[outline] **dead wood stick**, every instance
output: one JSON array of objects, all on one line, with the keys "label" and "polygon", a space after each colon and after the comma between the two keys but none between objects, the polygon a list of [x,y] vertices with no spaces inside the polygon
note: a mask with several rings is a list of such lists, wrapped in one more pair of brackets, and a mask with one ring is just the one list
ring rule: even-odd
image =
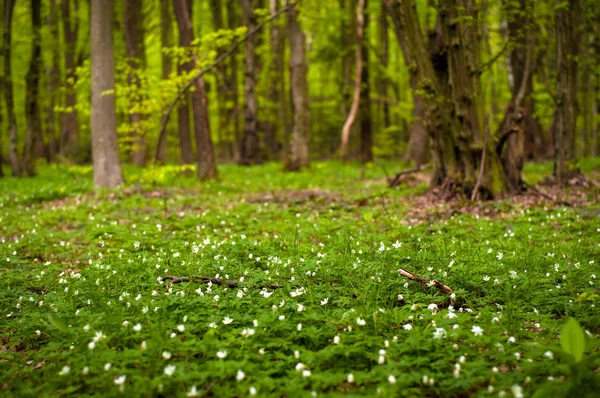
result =
[{"label": "dead wood stick", "polygon": [[433,286],[437,288],[441,291],[445,293],[452,293],[453,289],[447,285],[442,283],[437,280],[432,280],[421,277],[403,268],[398,269],[398,271],[401,275],[407,278],[421,283],[422,284],[428,284]]},{"label": "dead wood stick", "polygon": [[421,165],[414,168],[402,171],[398,173],[394,176],[394,178],[389,181],[389,187],[395,187],[400,184],[400,178],[406,175],[415,173],[426,170],[431,168],[431,164],[424,164],[426,165]]},{"label": "dead wood stick", "polygon": [[[184,277],[180,277],[169,275],[162,276],[162,280],[170,280],[170,285],[186,282],[194,281],[195,282],[211,283],[217,285],[221,285],[233,288],[243,286],[248,284],[244,282],[240,282],[236,280],[223,280],[218,278],[203,276]],[[275,284],[271,284],[263,287],[274,289],[282,288],[282,285]],[[263,286],[257,286],[257,288],[262,288]]]}]

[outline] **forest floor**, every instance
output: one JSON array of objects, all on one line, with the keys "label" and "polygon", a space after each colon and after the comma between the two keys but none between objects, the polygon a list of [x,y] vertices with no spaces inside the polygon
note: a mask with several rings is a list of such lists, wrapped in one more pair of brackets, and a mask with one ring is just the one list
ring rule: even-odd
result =
[{"label": "forest floor", "polygon": [[[392,175],[401,164],[387,163],[380,167],[327,162],[314,164],[310,171],[285,174],[276,163],[250,168],[222,166],[220,182],[199,184],[177,166],[126,170],[127,185],[114,191],[92,190],[90,167],[43,167],[35,179],[0,179],[0,395],[22,397],[85,395],[118,396],[337,396],[341,395],[422,396],[478,396],[490,393],[517,397],[552,390],[552,397],[576,387],[578,396],[597,393],[600,319],[596,305],[600,297],[600,208],[598,187],[551,192],[573,205],[558,204],[538,195],[477,204],[466,201],[443,204],[422,193],[428,189],[422,177],[396,189],[387,188],[384,169]],[[527,165],[525,179],[533,185],[552,171],[550,163]],[[453,294],[444,293],[434,285],[412,281],[399,274],[400,268],[451,287]],[[600,171],[600,158],[581,162],[585,173]]]}]

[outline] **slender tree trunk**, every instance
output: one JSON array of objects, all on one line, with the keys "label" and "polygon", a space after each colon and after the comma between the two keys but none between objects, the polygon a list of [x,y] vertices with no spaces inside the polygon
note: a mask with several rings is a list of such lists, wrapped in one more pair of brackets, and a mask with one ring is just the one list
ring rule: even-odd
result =
[{"label": "slender tree trunk", "polygon": [[389,34],[388,19],[383,7],[380,13],[380,29],[381,63],[382,72],[380,74],[378,80],[378,94],[381,99],[382,123],[383,130],[387,133],[391,125],[390,108],[388,98],[388,80],[385,75],[389,65]]},{"label": "slender tree trunk", "polygon": [[[124,8],[124,32],[126,47],[127,62],[131,71],[128,77],[128,84],[133,87],[134,94],[129,96],[130,102],[130,106],[134,108],[140,108],[139,102],[145,100],[144,95],[139,91],[143,88],[141,86],[140,75],[146,70],[146,62],[144,38],[144,26],[142,0],[126,0]],[[141,167],[146,164],[147,150],[143,124],[145,117],[141,112],[129,113],[129,122],[132,127],[133,148],[132,159],[134,164]]]},{"label": "slender tree trunk", "polygon": [[30,176],[34,176],[37,172],[36,167],[35,147],[38,141],[42,139],[41,134],[41,115],[39,103],[39,89],[41,58],[41,0],[31,0],[32,43],[29,69],[26,76],[26,104],[27,130],[23,153],[23,172]]},{"label": "slender tree trunk", "polygon": [[[261,161],[261,154],[260,141],[258,133],[258,109],[255,90],[257,83],[257,61],[256,56],[257,36],[254,36],[245,42],[245,69],[244,92],[245,96],[244,111],[244,127],[240,153],[241,153],[240,163],[245,165],[256,164]],[[242,22],[249,30],[256,26],[256,16],[254,13],[254,0],[241,0]]]},{"label": "slender tree trunk", "polygon": [[[161,0],[161,7],[160,11],[161,21],[161,49],[170,48],[174,46],[172,13],[170,4],[171,0]],[[162,52],[161,56],[162,66],[162,78],[166,81],[169,77],[173,70],[173,63],[172,59],[169,55]],[[157,151],[158,155],[158,161],[162,164],[166,164],[168,137],[172,133],[170,128],[167,128],[167,136],[159,143],[159,147]]]},{"label": "slender tree trunk", "polygon": [[370,95],[369,68],[369,44],[368,27],[369,23],[368,0],[364,0],[363,27],[363,37],[360,43],[360,47],[362,62],[360,96],[361,105],[359,112],[361,139],[360,152],[360,158],[362,162],[369,162],[373,160],[372,148],[373,144],[372,119]]},{"label": "slender tree trunk", "polygon": [[[181,101],[178,108],[178,128],[181,164],[194,164],[194,156],[192,144],[190,120],[191,94],[186,92],[184,100]],[[187,0],[173,0],[173,5],[179,29],[179,47],[188,47],[192,40],[192,37],[185,37],[185,30],[182,35],[182,27],[179,21],[180,16],[186,9],[191,19],[191,1]],[[189,62],[186,64],[179,63],[178,68],[178,73],[183,74],[194,67]],[[188,32],[188,34],[192,34],[191,28]]]},{"label": "slender tree trunk", "polygon": [[91,0],[91,22],[90,26],[91,38],[91,117],[92,151],[94,171],[94,184],[98,187],[114,187],[120,185],[124,182],[120,160],[116,129],[116,107],[114,94],[106,94],[107,90],[114,92],[115,85],[114,76],[114,59],[112,34],[113,18],[113,5],[112,0]]},{"label": "slender tree trunk", "polygon": [[556,100],[554,117],[556,122],[554,133],[554,149],[555,153],[554,168],[554,176],[558,185],[565,185],[571,176],[580,172],[576,168],[577,156],[575,142],[577,111],[577,82],[580,30],[580,9],[579,0],[569,0],[566,7],[559,7],[556,12],[556,57],[557,65]]},{"label": "slender tree trunk", "polygon": [[287,13],[288,27],[288,35],[290,46],[290,82],[292,96],[294,120],[292,141],[290,147],[290,151],[285,168],[286,170],[293,171],[309,166],[310,115],[309,104],[307,75],[308,71],[308,65],[306,57],[306,40],[305,35],[298,21],[298,16],[299,12],[297,8],[293,8]]},{"label": "slender tree trunk", "polygon": [[[77,111],[77,99],[74,87],[76,80],[76,58],[77,42],[79,27],[79,19],[77,15],[71,16],[71,6],[72,0],[62,0],[61,5],[64,45],[64,58],[66,82],[66,94],[65,103],[66,109],[63,115],[61,141],[61,155],[73,160],[80,160],[81,157],[79,145],[79,125]],[[74,0],[75,10],[77,10],[77,0]]]},{"label": "slender tree trunk", "polygon": [[[229,116],[227,100],[228,101],[227,72],[227,64],[224,63],[217,66],[215,76],[216,84],[218,115],[218,125],[217,138],[218,136],[217,152],[218,156],[222,159],[227,157],[226,153],[227,147],[226,136]],[[210,0],[210,6],[212,15],[213,27],[214,32],[225,28],[221,0]],[[220,53],[225,48],[218,48]]]},{"label": "slender tree trunk", "polygon": [[58,10],[57,0],[50,0],[50,11],[47,18],[47,24],[53,41],[52,50],[52,60],[46,72],[48,81],[49,102],[47,110],[47,118],[46,129],[48,138],[47,153],[47,158],[49,162],[54,162],[60,149],[60,138],[61,124],[59,119],[57,122],[56,114],[54,110],[56,106],[58,98],[58,88],[61,76],[60,55],[60,40]]},{"label": "slender tree trunk", "polygon": [[[191,94],[197,157],[197,177],[201,180],[213,179],[217,177],[217,172],[208,116],[207,94],[204,79],[200,78],[195,81],[195,89]],[[174,0],[174,9],[179,29],[180,39],[180,45],[185,48],[191,50],[191,45],[194,39],[191,18],[191,4],[190,0]],[[192,60],[184,64],[185,71],[190,72],[194,70],[196,60],[193,56]]]},{"label": "slender tree trunk", "polygon": [[365,0],[358,0],[357,11],[357,27],[356,32],[357,40],[357,44],[355,52],[355,74],[354,91],[352,104],[347,118],[342,129],[341,140],[339,151],[341,156],[345,157],[352,127],[358,114],[361,96],[361,88],[363,73],[363,57],[362,44],[364,32],[364,14]]},{"label": "slender tree trunk", "polygon": [[[238,72],[238,61],[235,56],[231,56],[228,63],[229,69],[227,85],[229,89],[228,93],[229,95],[228,100],[231,104],[230,110],[230,125],[227,130],[233,133],[230,146],[231,150],[230,157],[238,163],[241,157],[240,151],[241,133],[239,97]],[[238,13],[237,0],[226,0],[227,18],[228,29],[232,30],[238,27],[240,23]]]},{"label": "slender tree trunk", "polygon": [[4,29],[3,36],[4,58],[4,84],[7,113],[10,133],[9,138],[9,147],[8,155],[11,166],[13,176],[19,176],[21,173],[21,167],[17,147],[17,138],[18,136],[16,116],[14,108],[14,99],[12,71],[12,56],[11,52],[12,42],[12,21],[14,6],[14,0],[4,0]]}]

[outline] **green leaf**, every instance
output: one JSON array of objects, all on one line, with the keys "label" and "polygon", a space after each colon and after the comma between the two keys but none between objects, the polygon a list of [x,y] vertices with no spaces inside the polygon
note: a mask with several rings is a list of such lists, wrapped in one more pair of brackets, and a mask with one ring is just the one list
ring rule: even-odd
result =
[{"label": "green leaf", "polygon": [[367,212],[362,215],[362,216],[365,221],[370,221],[372,220],[374,216],[373,212]]},{"label": "green leaf", "polygon": [[583,330],[575,319],[571,318],[566,323],[562,330],[560,338],[562,351],[572,355],[575,359],[575,363],[579,363],[582,359],[585,351],[585,336]]},{"label": "green leaf", "polygon": [[68,328],[62,319],[52,313],[48,313],[48,319],[51,325],[55,327],[57,329],[67,334],[69,334],[70,333]]}]

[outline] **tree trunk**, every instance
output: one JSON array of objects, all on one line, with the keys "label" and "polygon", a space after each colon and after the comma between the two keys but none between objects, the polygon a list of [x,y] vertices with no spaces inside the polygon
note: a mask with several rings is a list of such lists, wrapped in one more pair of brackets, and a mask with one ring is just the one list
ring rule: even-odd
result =
[{"label": "tree trunk", "polygon": [[[228,101],[227,72],[227,64],[223,63],[217,66],[215,76],[217,96],[216,94],[218,113],[218,125],[217,138],[218,136],[217,153],[219,158],[226,158],[227,146],[226,138],[227,126],[229,122]],[[212,16],[213,26],[213,30],[217,32],[225,28],[221,0],[210,0],[210,5]],[[226,49],[218,48],[219,53]]]},{"label": "tree trunk", "polygon": [[363,75],[363,54],[362,47],[364,31],[364,9],[366,0],[358,0],[357,11],[357,19],[356,34],[357,40],[355,54],[355,76],[353,100],[348,116],[342,128],[341,141],[339,151],[341,157],[345,157],[346,154],[352,127],[358,114],[361,96],[361,87]]},{"label": "tree trunk", "polygon": [[364,0],[363,25],[363,37],[359,44],[361,53],[362,63],[360,93],[360,102],[362,105],[359,110],[360,128],[361,135],[360,156],[361,161],[366,163],[373,160],[373,155],[372,151],[373,139],[370,94],[369,69],[369,44],[368,27],[369,23],[368,4],[368,0]]},{"label": "tree trunk", "polygon": [[290,145],[290,153],[288,157],[285,169],[289,171],[295,171],[309,166],[310,112],[309,108],[308,85],[307,79],[308,67],[306,56],[306,40],[305,35],[298,21],[298,16],[299,12],[297,8],[293,8],[287,13],[288,27],[288,37],[290,45],[290,82],[294,116],[292,141]]},{"label": "tree trunk", "polygon": [[377,86],[378,90],[378,94],[381,99],[382,123],[383,130],[387,133],[391,125],[390,108],[388,98],[388,80],[385,75],[387,71],[389,63],[389,44],[388,19],[383,7],[380,13],[380,28],[381,64],[382,72],[380,72]]},{"label": "tree trunk", "polygon": [[60,149],[60,137],[61,125],[60,120],[57,127],[57,118],[54,110],[57,104],[58,96],[58,88],[61,76],[60,57],[60,40],[58,11],[57,0],[50,0],[50,10],[46,21],[52,40],[52,60],[46,72],[48,81],[49,104],[46,112],[47,116],[46,130],[48,138],[47,151],[47,161],[54,162]]},{"label": "tree trunk", "polygon": [[124,182],[120,161],[116,129],[116,109],[114,91],[114,59],[112,34],[113,18],[113,5],[112,0],[91,0],[91,22],[90,26],[91,38],[91,120],[92,150],[94,174],[94,184],[98,187],[114,187],[120,185]]},{"label": "tree trunk", "polygon": [[[477,19],[477,11],[473,0],[439,0],[440,35],[431,47],[433,52],[428,51],[414,3],[400,0],[385,0],[386,7],[394,22],[398,34],[405,38],[409,57],[417,71],[417,85],[424,93],[425,116],[424,121],[432,144],[435,168],[431,185],[441,186],[444,196],[453,196],[459,191],[471,197],[496,198],[513,193],[517,184],[510,180],[507,170],[511,165],[503,164],[495,146],[489,135],[489,128],[485,123],[483,98],[479,73],[473,73],[479,66],[480,42]],[[447,74],[449,85],[449,96],[444,79]],[[438,48],[445,48],[445,54]]]},{"label": "tree trunk", "polygon": [[[178,128],[181,164],[194,164],[194,156],[192,144],[190,120],[191,94],[188,92],[178,106]],[[173,0],[174,9],[179,29],[179,47],[188,47],[192,40],[192,37],[186,37],[182,32],[182,26],[180,25],[178,11],[181,15],[186,9],[191,16],[191,2],[188,0]],[[180,75],[186,73],[193,65],[188,64],[178,63],[178,72]],[[188,32],[188,34],[192,34],[191,28]]]},{"label": "tree trunk", "polygon": [[21,167],[17,147],[17,138],[18,136],[16,116],[14,108],[14,98],[11,61],[12,62],[11,52],[12,42],[12,21],[14,6],[14,0],[4,0],[4,29],[3,36],[4,58],[4,83],[6,106],[10,133],[9,138],[9,148],[8,155],[11,166],[13,176],[19,176],[21,173]]},{"label": "tree trunk", "polygon": [[23,172],[29,176],[33,176],[37,174],[36,166],[35,147],[38,141],[41,140],[41,114],[39,104],[39,89],[41,58],[41,0],[31,0],[32,41],[30,63],[29,69],[26,75],[26,107],[25,114],[27,118],[27,130],[23,153]]},{"label": "tree trunk", "polygon": [[[195,81],[195,89],[191,94],[191,102],[193,114],[197,154],[197,177],[201,180],[213,179],[217,177],[217,172],[208,116],[208,111],[207,96],[204,79],[200,78]],[[179,29],[180,39],[180,46],[185,48],[191,51],[191,46],[194,39],[191,18],[191,4],[190,0],[175,0],[174,7],[176,17]],[[196,62],[193,55],[192,59],[182,65],[185,71],[189,73],[193,71]]]},{"label": "tree trunk", "polygon": [[[161,49],[163,50],[174,46],[173,31],[173,23],[171,11],[170,0],[161,0],[160,8],[161,32]],[[173,70],[173,62],[171,57],[163,51],[161,54],[162,78],[166,81],[169,77]],[[156,145],[160,145],[157,150],[157,160],[162,164],[166,164],[167,156],[168,136],[170,135],[171,129],[167,126],[167,136]]]},{"label": "tree trunk", "polygon": [[[81,157],[79,145],[79,125],[76,107],[77,105],[77,99],[74,87],[76,80],[76,54],[79,25],[79,16],[71,16],[71,0],[62,0],[61,5],[64,45],[64,58],[66,82],[66,93],[65,104],[66,108],[63,115],[61,141],[61,155],[73,160],[80,160]],[[75,0],[75,11],[77,8],[77,0]]]},{"label": "tree trunk", "polygon": [[[130,71],[128,78],[128,85],[132,86],[133,95],[129,94],[130,108],[136,108],[140,109],[140,103],[145,99],[141,89],[140,75],[146,70],[146,62],[144,38],[144,24],[142,8],[142,0],[126,0],[124,8],[124,31],[127,61]],[[132,129],[133,147],[132,160],[135,165],[142,167],[146,164],[147,152],[143,122],[145,118],[141,112],[129,113],[129,121]]]},{"label": "tree trunk", "polygon": [[[243,135],[240,153],[241,154],[240,163],[244,165],[256,164],[261,161],[261,155],[260,140],[258,134],[258,112],[256,96],[257,74],[256,45],[257,43],[257,36],[254,36],[245,42],[245,69],[244,92],[245,99],[244,108],[244,122]],[[254,13],[254,0],[241,0],[242,20],[243,25],[247,27],[248,31],[256,26],[256,16]]]},{"label": "tree trunk", "polygon": [[554,115],[555,120],[554,139],[554,149],[555,153],[554,166],[554,176],[558,185],[565,185],[571,176],[580,172],[576,168],[577,159],[575,141],[577,110],[577,81],[580,31],[579,25],[580,21],[580,9],[579,0],[569,0],[566,7],[559,7],[556,12],[556,69],[557,73],[556,92],[556,101]]},{"label": "tree trunk", "polygon": [[[232,132],[231,143],[230,147],[231,151],[230,156],[234,161],[239,162],[240,156],[241,131],[240,118],[239,96],[238,75],[238,61],[235,55],[229,58],[229,72],[227,76],[228,96],[228,103],[232,103],[229,109],[230,114],[228,131]],[[228,30],[232,30],[240,26],[240,22],[238,13],[237,0],[226,0]]]}]

